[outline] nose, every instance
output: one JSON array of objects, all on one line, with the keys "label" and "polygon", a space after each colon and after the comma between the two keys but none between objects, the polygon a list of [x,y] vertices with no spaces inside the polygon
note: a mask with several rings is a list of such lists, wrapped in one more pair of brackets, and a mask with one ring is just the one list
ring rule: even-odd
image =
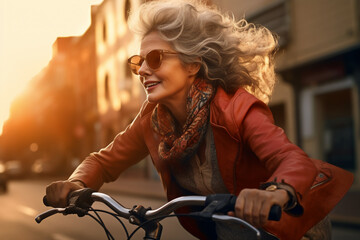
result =
[{"label": "nose", "polygon": [[149,75],[151,74],[151,70],[150,69],[147,65],[146,61],[143,61],[143,62],[140,67],[138,73],[139,71],[139,75],[142,76]]}]

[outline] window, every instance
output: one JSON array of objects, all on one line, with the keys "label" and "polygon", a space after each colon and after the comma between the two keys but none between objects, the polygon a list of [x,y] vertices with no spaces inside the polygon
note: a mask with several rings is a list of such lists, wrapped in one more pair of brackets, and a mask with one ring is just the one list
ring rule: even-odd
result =
[{"label": "window", "polygon": [[279,39],[279,43],[280,47],[284,47],[288,43],[289,39],[289,33],[290,23],[288,7],[288,1],[280,1],[273,5],[269,5],[248,17],[247,20],[252,23],[263,25],[273,32],[277,34],[280,38]]},{"label": "window", "polygon": [[107,40],[107,29],[106,22],[104,19],[102,27],[102,37],[104,42],[108,41]]},{"label": "window", "polygon": [[125,19],[127,22],[131,8],[131,2],[130,0],[126,0],[125,2],[124,13]]},{"label": "window", "polygon": [[108,74],[105,75],[104,88],[104,94],[106,101],[108,101],[109,103],[110,99],[110,95],[109,82],[109,78]]}]

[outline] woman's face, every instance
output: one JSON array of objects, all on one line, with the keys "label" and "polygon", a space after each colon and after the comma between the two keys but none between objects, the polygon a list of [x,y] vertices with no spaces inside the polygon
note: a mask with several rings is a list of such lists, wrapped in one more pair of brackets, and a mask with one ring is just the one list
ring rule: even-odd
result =
[{"label": "woman's face", "polygon": [[[150,102],[160,103],[165,105],[169,108],[182,106],[185,102],[189,89],[195,78],[195,74],[191,67],[183,65],[177,54],[170,54],[164,53],[160,67],[156,69],[149,68],[146,61],[143,62],[139,70],[140,79],[146,91],[148,100]],[[155,49],[166,50],[166,51],[175,52],[169,43],[161,39],[157,32],[151,32],[143,38],[142,43],[141,41],[140,55],[144,57],[151,51]]]}]

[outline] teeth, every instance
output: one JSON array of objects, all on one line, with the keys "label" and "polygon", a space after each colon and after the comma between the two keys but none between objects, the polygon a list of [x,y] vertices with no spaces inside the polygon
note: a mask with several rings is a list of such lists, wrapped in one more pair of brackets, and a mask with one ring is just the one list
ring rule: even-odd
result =
[{"label": "teeth", "polygon": [[147,86],[147,88],[157,85],[159,83],[149,83],[151,84],[147,84],[146,88]]}]

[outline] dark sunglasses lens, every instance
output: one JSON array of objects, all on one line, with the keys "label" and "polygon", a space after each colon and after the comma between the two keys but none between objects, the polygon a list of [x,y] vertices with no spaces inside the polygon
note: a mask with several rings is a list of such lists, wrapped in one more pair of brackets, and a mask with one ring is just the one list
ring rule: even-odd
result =
[{"label": "dark sunglasses lens", "polygon": [[160,67],[161,63],[161,52],[158,50],[152,50],[154,51],[150,51],[146,56],[146,61],[148,65],[151,69],[156,69]]},{"label": "dark sunglasses lens", "polygon": [[144,60],[141,56],[135,55],[136,56],[132,56],[128,61],[130,67],[132,72],[133,72],[133,73],[138,75],[140,73],[138,72]]}]

